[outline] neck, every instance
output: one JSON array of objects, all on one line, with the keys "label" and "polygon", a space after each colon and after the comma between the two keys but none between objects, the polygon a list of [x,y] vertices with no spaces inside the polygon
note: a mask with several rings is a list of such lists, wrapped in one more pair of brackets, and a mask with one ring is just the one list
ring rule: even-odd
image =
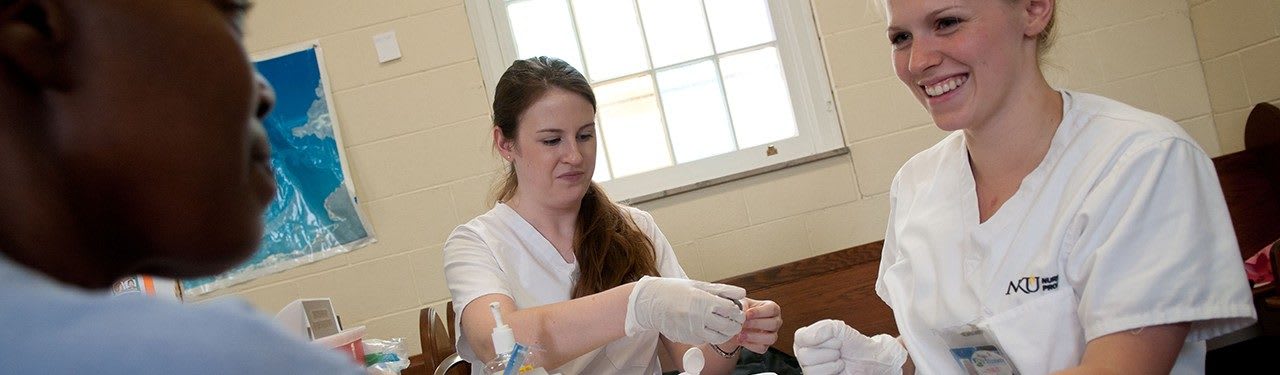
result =
[{"label": "neck", "polygon": [[1036,68],[1029,79],[1021,79],[1028,84],[1015,87],[1008,95],[1005,102],[1010,104],[1000,106],[999,112],[980,124],[965,130],[965,140],[975,178],[1000,175],[1011,176],[1019,180],[1034,169],[1046,155],[1054,135],[1063,115],[1061,94],[1051,88]]},{"label": "neck", "polygon": [[534,199],[524,199],[518,189],[515,195],[505,203],[512,208],[523,218],[531,224],[541,233],[554,243],[562,239],[572,239],[577,229],[577,220],[581,205],[580,199],[566,206],[552,206]]},{"label": "neck", "polygon": [[120,260],[88,245],[73,206],[55,171],[57,167],[48,162],[31,147],[15,141],[10,132],[0,137],[0,160],[5,160],[0,167],[0,179],[6,183],[0,184],[0,205],[6,207],[0,217],[0,252],[19,264],[66,283],[89,289],[107,288],[124,273],[115,273]]}]

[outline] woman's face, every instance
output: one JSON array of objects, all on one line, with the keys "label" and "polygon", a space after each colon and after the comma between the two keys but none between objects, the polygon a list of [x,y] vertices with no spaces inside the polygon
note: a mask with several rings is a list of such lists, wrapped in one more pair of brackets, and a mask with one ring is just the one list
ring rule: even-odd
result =
[{"label": "woman's face", "polygon": [[537,201],[539,205],[547,207],[573,207],[580,203],[591,183],[596,161],[595,111],[587,99],[578,94],[558,88],[552,88],[546,92],[519,117],[516,139],[499,139],[499,152],[513,164],[517,177],[518,185],[515,197],[526,202]]},{"label": "woman's face", "polygon": [[892,60],[897,76],[930,113],[938,127],[947,131],[973,128],[992,119],[1014,99],[1009,96],[1027,68],[1037,69],[1034,40],[1025,38],[1018,6],[1025,1],[991,0],[889,0],[887,4],[888,21],[887,36],[892,48]]},{"label": "woman's face", "polygon": [[77,30],[83,31],[71,47],[83,68],[73,93],[60,100],[66,110],[60,118],[55,143],[83,212],[85,230],[101,233],[98,245],[116,244],[121,252],[138,258],[142,272],[181,277],[212,274],[227,269],[252,254],[262,239],[262,213],[276,190],[269,163],[269,151],[261,121],[275,101],[268,83],[255,74],[239,41],[245,0],[97,0],[76,2]]}]

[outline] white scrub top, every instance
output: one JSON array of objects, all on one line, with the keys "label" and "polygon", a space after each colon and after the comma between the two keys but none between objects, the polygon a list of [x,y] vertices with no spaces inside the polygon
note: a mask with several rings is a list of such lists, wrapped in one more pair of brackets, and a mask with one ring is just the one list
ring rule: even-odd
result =
[{"label": "white scrub top", "polygon": [[[511,297],[520,309],[566,301],[570,299],[578,263],[566,263],[556,249],[528,222],[509,206],[499,202],[492,210],[454,229],[444,247],[445,276],[453,298],[456,315],[461,316],[463,309],[476,298],[490,294],[501,294]],[[573,360],[556,369],[547,369],[549,373],[576,374],[660,374],[661,370],[656,354],[659,334],[652,332],[630,337],[625,337]],[[660,275],[664,277],[688,278],[675,257],[674,250],[648,213],[631,207],[621,206],[623,211],[631,216],[639,228],[651,241],[655,248],[656,263]],[[481,375],[486,359],[479,359],[462,333],[459,319],[454,328],[458,329],[457,348],[460,356],[472,363],[473,374]]]},{"label": "white scrub top", "polygon": [[878,294],[891,308],[916,368],[926,374],[962,372],[936,331],[970,322],[988,331],[1023,374],[1042,374],[1078,365],[1086,342],[1103,335],[1148,326],[1192,321],[1186,343],[1174,366],[1173,374],[1203,373],[1207,339],[1248,326],[1256,317],[1229,216],[1212,161],[1177,124],[1167,119],[1100,96],[1063,91],[1064,115],[1043,161],[1023,181],[1019,190],[985,222],[979,223],[975,188],[962,130],[911,158],[896,175],[891,190],[891,209],[876,289]]}]

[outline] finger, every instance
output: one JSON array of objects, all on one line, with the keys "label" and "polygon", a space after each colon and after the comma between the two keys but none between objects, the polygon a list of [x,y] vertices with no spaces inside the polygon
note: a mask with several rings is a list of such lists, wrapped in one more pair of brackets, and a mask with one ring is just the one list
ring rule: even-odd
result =
[{"label": "finger", "polygon": [[770,345],[748,344],[741,344],[743,348],[750,351],[755,353],[762,354],[766,353]]},{"label": "finger", "polygon": [[772,346],[772,344],[778,340],[778,333],[775,331],[751,330],[744,328],[737,336],[737,342],[743,343],[760,344],[764,344],[764,346]]},{"label": "finger", "polygon": [[780,318],[753,318],[748,315],[748,319],[744,323],[744,329],[747,329],[763,331],[777,331],[784,324]]},{"label": "finger", "polygon": [[695,281],[693,285],[697,288],[718,296],[738,300],[745,298],[747,292],[743,288],[731,285],[715,283],[710,283],[699,281]]},{"label": "finger", "polygon": [[749,318],[762,318],[781,317],[781,307],[772,301],[752,301],[748,299],[746,311]]},{"label": "finger", "polygon": [[[705,327],[700,339],[704,343],[726,342],[735,335],[727,332],[723,332],[709,327]],[[702,343],[691,342],[687,342],[683,344],[697,345]]]},{"label": "finger", "polygon": [[794,338],[795,345],[799,347],[819,346],[829,342],[834,341],[834,330],[828,329],[819,323],[797,329]]},{"label": "finger", "polygon": [[[736,305],[730,304],[718,303],[712,307],[712,313],[713,315],[733,321],[740,326],[745,322],[745,313],[737,308]],[[723,299],[719,302],[727,302],[730,300]]]},{"label": "finger", "polygon": [[802,370],[805,375],[832,375],[843,374],[845,367],[844,361],[838,361],[829,362],[807,366],[802,366]]},{"label": "finger", "polygon": [[729,318],[724,317],[717,315],[713,315],[706,320],[706,328],[714,331],[720,334],[725,334],[724,338],[718,341],[708,341],[718,343],[723,342],[739,334],[742,329],[742,324]]},{"label": "finger", "polygon": [[799,348],[803,347],[806,348],[825,349],[840,350],[843,346],[843,341],[835,337],[820,338],[812,337],[811,339],[819,339],[822,341],[810,341],[806,342],[797,338],[793,343],[794,347]]},{"label": "finger", "polygon": [[827,363],[836,362],[841,362],[841,354],[839,350],[816,348],[798,348],[795,349],[797,360],[806,371],[812,366],[816,366]]}]

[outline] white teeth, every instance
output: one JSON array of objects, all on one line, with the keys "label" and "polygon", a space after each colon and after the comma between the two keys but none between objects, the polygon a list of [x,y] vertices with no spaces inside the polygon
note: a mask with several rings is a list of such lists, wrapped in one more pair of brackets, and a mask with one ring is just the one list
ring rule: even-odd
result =
[{"label": "white teeth", "polygon": [[941,95],[951,91],[959,87],[967,81],[967,76],[957,76],[932,85],[926,86],[923,88],[928,96],[932,97]]}]

